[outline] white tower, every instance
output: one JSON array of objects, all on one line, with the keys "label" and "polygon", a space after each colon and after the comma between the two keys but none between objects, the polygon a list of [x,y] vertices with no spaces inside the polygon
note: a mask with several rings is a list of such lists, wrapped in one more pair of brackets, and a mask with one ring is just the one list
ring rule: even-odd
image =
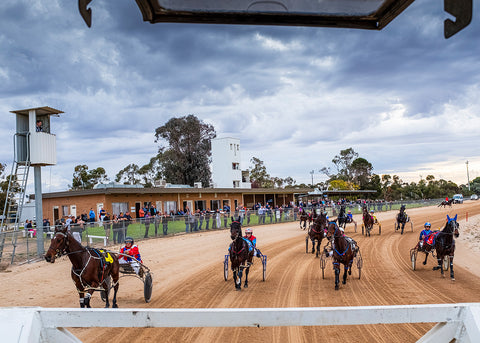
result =
[{"label": "white tower", "polygon": [[[56,136],[51,133],[50,116],[59,116],[62,111],[47,107],[38,107],[10,112],[16,114],[16,132],[14,138],[14,160],[12,166],[12,175],[16,175],[16,181],[19,185],[21,189],[17,189],[10,181],[5,209],[5,213],[4,217],[7,221],[5,227],[13,223],[14,230],[18,230],[18,224],[21,214],[28,176],[29,167],[34,166],[34,179],[36,216],[37,236],[37,251],[38,255],[43,255],[44,251],[43,238],[43,220],[42,201],[41,178],[41,166],[56,165]],[[2,221],[2,230],[5,224]]]},{"label": "white tower", "polygon": [[214,187],[219,188],[251,188],[251,184],[246,179],[243,183],[242,176],[241,161],[240,144],[240,140],[235,138],[228,137],[224,138],[217,138],[211,140],[212,161],[211,165],[212,173],[212,179]]}]

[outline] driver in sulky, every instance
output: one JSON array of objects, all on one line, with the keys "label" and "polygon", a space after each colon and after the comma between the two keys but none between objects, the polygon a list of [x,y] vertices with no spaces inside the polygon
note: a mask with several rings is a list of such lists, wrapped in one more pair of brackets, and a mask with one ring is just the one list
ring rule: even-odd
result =
[{"label": "driver in sulky", "polygon": [[143,271],[140,267],[140,264],[137,262],[143,263],[141,259],[140,253],[137,245],[134,245],[134,241],[132,237],[125,237],[125,245],[120,248],[120,253],[132,256],[128,257],[120,254],[118,259],[120,264],[130,264],[134,270],[136,274],[142,277]]}]

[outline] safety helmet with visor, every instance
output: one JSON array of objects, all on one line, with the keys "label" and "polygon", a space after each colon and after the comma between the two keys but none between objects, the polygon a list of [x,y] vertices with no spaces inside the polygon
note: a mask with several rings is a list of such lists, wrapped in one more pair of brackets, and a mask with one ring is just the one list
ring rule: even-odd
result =
[{"label": "safety helmet with visor", "polygon": [[125,244],[132,244],[134,243],[134,239],[132,237],[128,236],[125,238]]}]

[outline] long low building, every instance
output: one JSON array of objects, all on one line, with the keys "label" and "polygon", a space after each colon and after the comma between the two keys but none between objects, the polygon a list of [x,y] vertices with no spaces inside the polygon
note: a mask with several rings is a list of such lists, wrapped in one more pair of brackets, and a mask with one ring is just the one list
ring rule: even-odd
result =
[{"label": "long low building", "polygon": [[[191,210],[214,210],[221,209],[227,204],[232,210],[241,205],[251,208],[255,203],[269,204],[273,206],[281,206],[296,202],[301,198],[305,201],[312,189],[299,189],[295,188],[279,189],[254,188],[250,189],[230,188],[133,188],[107,187],[104,188],[47,193],[43,193],[43,216],[51,221],[70,215],[78,216],[83,213],[88,213],[92,208],[97,215],[102,208],[113,215],[122,212],[130,212],[133,217],[138,217],[139,208],[154,205],[159,211],[168,213],[183,210],[187,207]],[[360,197],[375,191],[326,191],[321,195]]]}]

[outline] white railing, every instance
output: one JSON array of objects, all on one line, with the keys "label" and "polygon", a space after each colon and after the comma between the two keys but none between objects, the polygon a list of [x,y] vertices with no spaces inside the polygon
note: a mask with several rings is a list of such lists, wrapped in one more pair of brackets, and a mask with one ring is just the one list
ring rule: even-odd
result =
[{"label": "white railing", "polygon": [[65,328],[74,327],[208,327],[248,327],[305,326],[360,325],[416,323],[439,323],[418,341],[421,342],[449,342],[453,340],[469,343],[480,342],[480,303],[467,303],[463,304],[447,304],[379,306],[342,307],[291,308],[181,309],[101,309],[45,308],[0,308],[0,334],[4,342],[80,342]]}]

